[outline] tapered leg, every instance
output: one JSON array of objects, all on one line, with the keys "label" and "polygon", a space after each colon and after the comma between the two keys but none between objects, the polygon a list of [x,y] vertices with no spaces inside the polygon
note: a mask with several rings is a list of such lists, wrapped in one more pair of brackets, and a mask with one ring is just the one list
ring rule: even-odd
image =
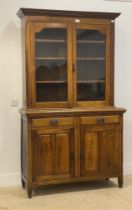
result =
[{"label": "tapered leg", "polygon": [[123,176],[118,176],[118,182],[119,188],[122,188],[123,186]]},{"label": "tapered leg", "polygon": [[22,188],[25,188],[25,183],[23,179],[21,180],[22,184]]},{"label": "tapered leg", "polygon": [[28,198],[31,198],[32,196],[32,189],[30,188],[28,189],[27,190]]}]

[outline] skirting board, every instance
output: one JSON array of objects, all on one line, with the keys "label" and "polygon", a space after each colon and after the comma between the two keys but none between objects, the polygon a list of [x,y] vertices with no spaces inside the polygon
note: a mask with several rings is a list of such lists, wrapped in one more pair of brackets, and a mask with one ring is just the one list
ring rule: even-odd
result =
[{"label": "skirting board", "polygon": [[0,187],[13,186],[17,186],[21,185],[21,177],[20,173],[12,173],[10,174],[4,174],[0,175]]},{"label": "skirting board", "polygon": [[131,2],[132,4],[132,0],[103,0],[105,1],[109,1],[122,2]]},{"label": "skirting board", "polygon": [[128,163],[130,164],[124,164],[124,175],[132,175],[132,163]]},{"label": "skirting board", "polygon": [[[20,173],[13,173],[11,174],[4,174],[0,175],[0,187],[13,186],[17,186],[21,185],[21,177]],[[125,164],[124,167],[124,175],[131,175],[132,173],[132,163],[128,164]]]}]

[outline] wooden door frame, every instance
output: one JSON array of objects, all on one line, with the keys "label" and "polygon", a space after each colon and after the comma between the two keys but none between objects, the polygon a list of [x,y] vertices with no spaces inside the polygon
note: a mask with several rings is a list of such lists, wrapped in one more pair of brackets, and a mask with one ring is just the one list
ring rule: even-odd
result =
[{"label": "wooden door frame", "polygon": [[[55,108],[53,107],[59,108],[72,107],[73,105],[73,97],[72,78],[72,37],[72,27],[70,23],[57,23],[51,22],[53,23],[45,22],[38,22],[32,21],[30,24],[30,38],[31,36],[30,45],[30,53],[31,57],[30,64],[30,68],[27,70],[31,71],[30,74],[31,76],[32,74],[31,81],[31,85],[30,89],[31,93],[31,99],[29,100],[31,104],[30,108],[31,107],[36,108]],[[36,99],[36,91],[35,80],[36,82],[35,75],[35,33],[45,28],[65,28],[67,31],[67,89],[68,101],[52,102],[37,102]]]},{"label": "wooden door frame", "polygon": [[[74,97],[73,101],[74,106],[81,107],[92,106],[90,107],[97,106],[104,106],[108,105],[113,104],[113,90],[111,94],[111,88],[113,84],[113,65],[110,64],[112,57],[113,48],[114,47],[110,46],[114,44],[110,41],[113,34],[111,26],[111,23],[105,24],[93,24],[75,23],[77,24],[73,24],[73,64],[74,68],[73,75],[73,87]],[[102,101],[77,101],[77,82],[76,84],[77,78],[77,59],[76,61],[77,55],[77,49],[76,30],[78,29],[93,29],[101,31],[101,30],[105,31],[106,37],[106,69],[105,73],[106,77],[105,86],[105,94],[106,100]]]}]

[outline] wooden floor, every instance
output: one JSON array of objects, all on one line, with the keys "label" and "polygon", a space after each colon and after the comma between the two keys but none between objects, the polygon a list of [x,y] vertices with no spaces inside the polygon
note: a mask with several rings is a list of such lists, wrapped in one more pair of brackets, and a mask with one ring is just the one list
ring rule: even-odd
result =
[{"label": "wooden floor", "polygon": [[0,188],[0,210],[132,210],[132,176],[124,176],[124,186],[122,189],[118,188],[117,181],[116,179],[112,179],[109,181],[100,181],[92,182],[77,184],[73,184],[45,187],[34,192],[32,199],[28,199],[25,191],[20,187],[12,187]]}]

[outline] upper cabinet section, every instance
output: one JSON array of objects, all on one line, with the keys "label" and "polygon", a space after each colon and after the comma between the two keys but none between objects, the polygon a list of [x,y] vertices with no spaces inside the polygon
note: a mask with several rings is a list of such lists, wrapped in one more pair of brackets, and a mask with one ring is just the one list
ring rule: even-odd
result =
[{"label": "upper cabinet section", "polygon": [[102,106],[113,105],[114,91],[114,19],[120,14],[116,13],[70,12],[66,11],[40,10],[32,9],[19,9],[18,16],[22,18],[22,27],[23,63],[24,106],[28,108],[53,108],[83,106],[95,106],[93,107]]}]

